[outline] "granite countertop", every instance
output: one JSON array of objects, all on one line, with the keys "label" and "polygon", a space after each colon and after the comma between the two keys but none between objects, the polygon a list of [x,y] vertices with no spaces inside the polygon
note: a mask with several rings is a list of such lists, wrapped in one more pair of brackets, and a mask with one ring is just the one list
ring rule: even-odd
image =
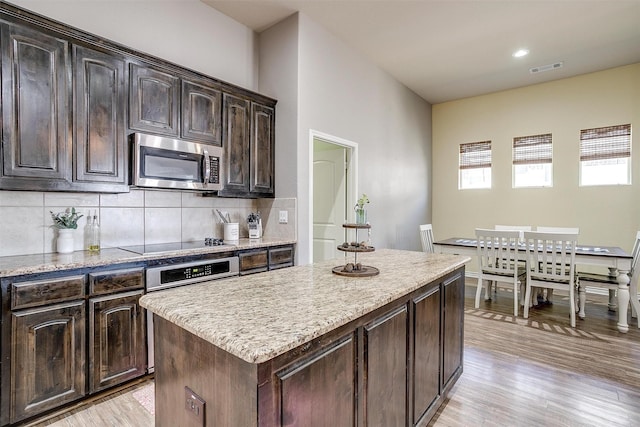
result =
[{"label": "granite countertop", "polygon": [[405,295],[453,271],[471,259],[463,256],[383,249],[360,256],[359,261],[379,269],[381,274],[371,277],[344,277],[332,273],[332,267],[339,265],[344,261],[334,260],[213,282],[208,282],[146,294],[139,300],[142,306],[201,338],[250,363],[262,363],[335,329]]},{"label": "granite countertop", "polygon": [[190,249],[184,249],[168,252],[141,255],[121,248],[103,248],[98,252],[78,251],[68,254],[48,253],[42,254],[0,257],[0,277],[5,277],[29,274],[49,272],[79,268],[106,266],[116,264],[185,256],[225,252],[291,244],[295,244],[296,240],[271,238],[251,239],[244,238],[232,243],[226,241],[224,246],[212,246]]}]

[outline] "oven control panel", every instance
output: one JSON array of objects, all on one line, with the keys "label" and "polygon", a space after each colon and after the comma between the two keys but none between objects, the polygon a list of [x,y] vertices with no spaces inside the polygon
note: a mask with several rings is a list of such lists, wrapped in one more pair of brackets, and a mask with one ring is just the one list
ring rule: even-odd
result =
[{"label": "oven control panel", "polygon": [[239,262],[238,257],[228,257],[226,258],[199,261],[181,264],[175,264],[148,268],[146,272],[147,292],[151,291],[209,280],[214,280],[227,277],[239,276]]}]

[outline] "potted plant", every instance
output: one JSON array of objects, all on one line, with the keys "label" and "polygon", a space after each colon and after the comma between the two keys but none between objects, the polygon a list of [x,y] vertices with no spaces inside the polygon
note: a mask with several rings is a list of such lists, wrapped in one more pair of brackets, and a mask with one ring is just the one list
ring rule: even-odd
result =
[{"label": "potted plant", "polygon": [[57,250],[60,253],[71,253],[74,249],[74,241],[72,233],[74,229],[77,229],[78,225],[78,221],[83,215],[76,212],[75,208],[72,207],[65,210],[64,212],[54,213],[50,211],[53,221],[53,227],[58,229]]},{"label": "potted plant", "polygon": [[354,208],[356,215],[356,224],[366,224],[367,220],[367,213],[365,208],[364,210],[364,205],[370,202],[366,194],[364,192],[358,200]]}]

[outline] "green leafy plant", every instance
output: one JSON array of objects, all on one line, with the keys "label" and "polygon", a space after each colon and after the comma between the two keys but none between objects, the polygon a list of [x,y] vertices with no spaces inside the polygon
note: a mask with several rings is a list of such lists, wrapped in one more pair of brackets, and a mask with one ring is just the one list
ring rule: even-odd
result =
[{"label": "green leafy plant", "polygon": [[72,207],[64,212],[56,213],[55,214],[51,211],[50,211],[53,221],[53,227],[61,229],[77,229],[77,222],[83,215],[76,212],[75,208]]},{"label": "green leafy plant", "polygon": [[362,197],[359,198],[356,205],[357,205],[358,209],[363,209],[364,204],[366,204],[370,203],[370,202],[366,194],[364,193],[363,192]]}]

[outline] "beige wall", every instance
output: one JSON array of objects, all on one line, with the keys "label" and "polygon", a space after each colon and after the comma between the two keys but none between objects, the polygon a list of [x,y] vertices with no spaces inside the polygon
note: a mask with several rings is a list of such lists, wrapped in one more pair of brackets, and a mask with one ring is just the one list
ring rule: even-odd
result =
[{"label": "beige wall", "polygon": [[[442,239],[454,236],[472,236],[476,227],[492,227],[496,224],[520,225],[567,226],[580,226],[580,242],[585,244],[614,245],[631,250],[635,233],[640,227],[640,139],[632,137],[632,186],[579,187],[579,133],[581,129],[631,123],[633,135],[640,129],[640,63],[604,71],[532,86],[434,105],[433,110],[433,219],[435,239]],[[552,132],[553,138],[553,188],[513,189],[511,175],[512,137]],[[458,190],[458,157],[459,143],[492,140],[492,188],[485,190]]]}]

